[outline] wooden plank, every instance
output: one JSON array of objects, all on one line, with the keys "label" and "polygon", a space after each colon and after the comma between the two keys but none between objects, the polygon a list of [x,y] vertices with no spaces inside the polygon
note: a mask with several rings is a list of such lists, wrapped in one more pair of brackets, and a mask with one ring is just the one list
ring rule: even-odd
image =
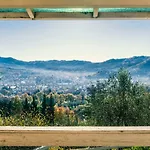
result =
[{"label": "wooden plank", "polygon": [[116,19],[114,20],[123,19],[127,20],[131,19],[134,20],[132,19],[145,20],[150,19],[150,12],[107,12],[105,13],[104,11],[103,13],[99,13],[99,17],[96,19],[100,19],[105,20],[105,19],[107,20]]},{"label": "wooden plank", "polygon": [[93,13],[43,13],[39,12],[41,13],[36,13],[35,16],[35,20],[49,19],[47,20],[51,19],[55,19],[53,20],[57,19],[61,20],[62,18],[62,20],[67,19],[84,19],[82,20],[86,19],[90,19],[93,18]]},{"label": "wooden plank", "polygon": [[0,19],[5,19],[10,20],[8,19],[12,20],[14,19],[17,20],[15,19],[21,20],[19,19],[23,20],[30,19],[31,20],[28,15],[27,13],[21,13],[7,12],[3,12],[5,13],[0,13]]},{"label": "wooden plank", "polygon": [[79,7],[77,8],[89,7],[93,7],[91,8],[97,7],[101,8],[102,7],[150,7],[150,0],[0,0],[0,8],[45,8],[43,7],[48,8],[54,7],[57,8],[68,7],[72,8]]},{"label": "wooden plank", "polygon": [[26,10],[30,18],[33,19],[34,17],[34,15],[31,9],[29,8],[26,9]]},{"label": "wooden plank", "polygon": [[0,146],[39,146],[43,145],[48,146],[149,146],[150,144],[150,127],[0,127]]},{"label": "wooden plank", "polygon": [[[93,15],[93,13],[36,13],[35,16],[35,20],[66,20],[70,19],[79,20],[89,20],[93,19]],[[127,13],[119,12],[115,13],[111,12],[102,12],[104,13],[99,13],[99,15],[95,18],[94,19],[97,20],[106,20],[115,19],[113,20],[118,19],[150,19],[150,12],[138,12],[134,13],[134,12]]]},{"label": "wooden plank", "polygon": [[146,19],[150,19],[150,12],[129,12],[115,12],[117,13],[109,12],[105,12],[99,13],[97,17],[95,18],[93,18],[93,13],[41,13],[43,12],[35,13],[35,14],[34,18],[29,18],[28,14],[26,13],[13,13],[9,12],[7,13],[0,13],[0,20],[32,20],[94,20],[110,20],[127,19],[138,19],[142,20]]},{"label": "wooden plank", "polygon": [[99,8],[94,8],[93,13],[93,18],[97,18],[99,13]]}]

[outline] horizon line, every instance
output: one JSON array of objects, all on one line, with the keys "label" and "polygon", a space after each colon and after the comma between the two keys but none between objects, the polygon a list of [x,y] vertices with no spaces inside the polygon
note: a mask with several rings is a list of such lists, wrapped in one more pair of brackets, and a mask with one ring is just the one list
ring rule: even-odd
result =
[{"label": "horizon line", "polygon": [[60,59],[55,59],[43,60],[45,59],[41,60],[43,59],[31,60],[26,60],[20,59],[10,56],[0,56],[0,58],[7,58],[5,59],[9,58],[14,59],[20,61],[28,62],[41,61],[47,62],[48,61],[81,61],[95,63],[100,63],[105,62],[111,60],[125,59],[129,59],[137,57],[150,57],[150,56],[146,55],[135,55],[137,56],[124,57],[116,58],[112,58],[101,61],[96,61],[86,60],[74,59],[70,59],[66,60],[64,59],[58,60]]}]

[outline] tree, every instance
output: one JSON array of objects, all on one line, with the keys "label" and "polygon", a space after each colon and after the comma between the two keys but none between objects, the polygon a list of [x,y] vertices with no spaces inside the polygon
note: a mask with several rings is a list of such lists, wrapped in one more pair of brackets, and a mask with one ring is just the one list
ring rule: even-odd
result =
[{"label": "tree", "polygon": [[147,114],[150,114],[150,111],[149,111],[147,106],[148,102],[148,97],[145,93],[147,92],[146,88],[138,83],[134,83],[129,72],[123,69],[119,69],[118,73],[110,75],[108,79],[102,82],[97,82],[97,84],[96,85],[92,85],[88,90],[88,106],[86,112],[89,116],[92,121],[93,119],[93,124],[98,125],[112,126],[115,125],[117,126],[140,125],[148,124],[148,122],[144,116],[147,116]]},{"label": "tree", "polygon": [[29,112],[29,105],[27,97],[26,96],[25,101],[23,107],[24,108],[24,112],[27,113]]},{"label": "tree", "polygon": [[43,95],[42,108],[42,113],[45,117],[46,113],[46,101],[47,97],[46,99],[46,94]]},{"label": "tree", "polygon": [[12,114],[12,101],[10,100],[8,104],[8,116],[11,116]]},{"label": "tree", "polygon": [[34,116],[37,112],[37,105],[34,94],[32,97],[33,101],[32,100],[31,106],[32,114],[34,114]]},{"label": "tree", "polygon": [[50,123],[54,125],[54,117],[55,119],[54,112],[55,110],[54,105],[55,107],[54,99],[52,94],[50,94],[49,105],[48,110],[49,114],[48,114],[50,118]]},{"label": "tree", "polygon": [[19,114],[21,114],[23,109],[23,106],[20,98],[17,94],[13,99],[12,97],[12,110],[14,115]]}]

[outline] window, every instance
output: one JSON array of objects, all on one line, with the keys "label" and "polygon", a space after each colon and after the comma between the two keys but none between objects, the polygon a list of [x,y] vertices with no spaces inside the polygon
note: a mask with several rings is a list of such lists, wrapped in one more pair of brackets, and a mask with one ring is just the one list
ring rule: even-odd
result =
[{"label": "window", "polygon": [[[131,19],[149,19],[150,15],[150,5],[149,0],[135,0],[129,1],[107,0],[78,0],[74,1],[68,0],[58,0],[52,1],[42,0],[24,1],[15,0],[8,2],[3,0],[0,4],[0,19],[5,20],[18,20],[10,22],[0,21],[0,27],[1,38],[0,43],[1,47],[0,68],[1,75],[0,86],[0,125],[5,127],[0,127],[0,145],[19,145],[39,146],[49,143],[50,137],[52,144],[63,144],[60,146],[66,146],[66,141],[69,141],[68,146],[73,146],[74,141],[76,140],[75,146],[89,146],[89,142],[94,146],[117,145],[122,146],[126,145],[131,146],[134,144],[145,146],[149,145],[149,127],[118,127],[121,126],[149,126],[150,122],[149,97],[150,99],[149,60],[149,41],[150,21],[134,21]],[[119,126],[117,127],[81,127],[82,126]],[[5,126],[29,126],[27,127],[7,127]],[[36,126],[56,126],[58,127],[34,127]],[[60,127],[57,126],[80,126],[80,127]],[[129,19],[123,22],[117,19]],[[42,21],[42,20],[50,20],[58,20],[56,21]],[[31,20],[29,21],[21,21],[19,20]],[[36,22],[33,20],[40,20]],[[109,20],[114,19],[114,21]]]}]

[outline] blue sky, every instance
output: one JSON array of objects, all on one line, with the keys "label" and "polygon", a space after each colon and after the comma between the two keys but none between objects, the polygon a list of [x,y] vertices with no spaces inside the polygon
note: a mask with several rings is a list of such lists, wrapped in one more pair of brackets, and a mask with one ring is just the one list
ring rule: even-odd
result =
[{"label": "blue sky", "polygon": [[132,21],[126,20],[114,21],[110,20],[88,21],[74,21],[66,21],[61,21],[0,21],[0,56],[7,57],[13,57],[17,59],[24,60],[50,60],[54,59],[61,60],[88,60],[94,62],[99,62],[113,58],[121,58],[144,55],[150,56],[150,21],[146,20],[136,20]]}]

